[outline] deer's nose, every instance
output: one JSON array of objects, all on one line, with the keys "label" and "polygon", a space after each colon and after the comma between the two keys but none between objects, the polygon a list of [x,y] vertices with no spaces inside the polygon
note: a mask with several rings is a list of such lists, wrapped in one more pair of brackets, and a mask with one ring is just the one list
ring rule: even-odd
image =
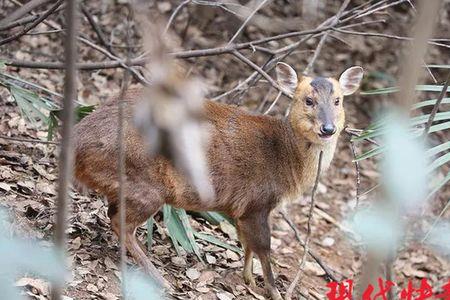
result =
[{"label": "deer's nose", "polygon": [[336,132],[336,128],[333,124],[329,123],[330,124],[323,124],[320,128],[321,133],[325,135],[332,135]]}]

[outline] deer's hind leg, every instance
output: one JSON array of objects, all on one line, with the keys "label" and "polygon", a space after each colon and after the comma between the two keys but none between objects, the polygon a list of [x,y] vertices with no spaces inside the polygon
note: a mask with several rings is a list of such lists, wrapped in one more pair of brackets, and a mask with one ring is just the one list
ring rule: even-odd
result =
[{"label": "deer's hind leg", "polygon": [[244,251],[244,261],[243,276],[245,284],[249,285],[252,287],[256,287],[256,283],[253,274],[253,258],[254,254],[250,247],[249,246],[245,238],[245,235],[240,227],[239,222],[236,223],[236,224],[238,236]]},{"label": "deer's hind leg", "polygon": [[[275,278],[274,278],[270,262],[270,238],[271,240],[269,221],[268,222],[269,212],[257,211],[248,216],[237,220],[240,233],[245,241],[246,247],[257,255],[260,261],[262,266],[266,290],[267,290],[273,300],[283,300],[278,290],[275,285]],[[245,265],[249,265],[247,267],[247,272],[245,266],[244,268],[244,277],[246,275],[251,264],[246,260]]]},{"label": "deer's hind leg", "polygon": [[[128,182],[125,194],[126,206],[125,247],[134,259],[144,270],[148,274],[154,278],[157,282],[163,286],[167,286],[167,284],[156,268],[147,256],[143,249],[143,245],[139,242],[136,236],[136,229],[156,213],[162,206],[165,202],[163,192],[153,187],[147,182],[139,184]],[[120,222],[119,203],[116,201],[109,204],[108,215],[111,220],[111,225],[113,230],[120,239]]]}]

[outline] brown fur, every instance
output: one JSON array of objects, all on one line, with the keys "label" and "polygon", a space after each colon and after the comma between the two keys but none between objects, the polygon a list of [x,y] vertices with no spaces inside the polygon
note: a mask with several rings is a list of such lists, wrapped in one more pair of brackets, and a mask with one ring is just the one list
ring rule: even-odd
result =
[{"label": "brown fur", "polygon": [[[139,246],[134,234],[137,227],[157,212],[164,203],[189,210],[200,211],[208,210],[224,212],[237,221],[238,231],[245,253],[244,279],[248,283],[254,283],[251,270],[253,252],[261,259],[266,284],[273,298],[280,299],[270,267],[270,228],[268,219],[271,211],[284,199],[294,199],[311,187],[316,176],[318,155],[324,149],[324,170],[330,164],[335,148],[338,136],[344,125],[344,114],[342,103],[338,106],[331,102],[337,133],[327,143],[317,136],[321,125],[316,112],[304,104],[304,99],[307,95],[316,99],[316,93],[310,84],[311,78],[303,77],[300,81],[294,97],[294,101],[289,119],[283,120],[270,116],[254,115],[239,108],[209,101],[205,102],[205,114],[207,118],[210,138],[207,153],[211,178],[216,194],[215,200],[205,204],[199,200],[197,194],[171,164],[163,158],[150,158],[142,139],[132,124],[132,108],[142,93],[138,90],[129,91],[126,95],[125,158],[126,164],[127,237],[126,244],[128,249],[138,262],[154,275],[156,271]],[[117,173],[117,104],[113,101],[100,107],[76,125],[74,134],[75,152],[75,176],[78,181],[106,196],[109,201],[109,213],[114,231],[118,234],[117,193],[118,186]],[[334,89],[334,97],[343,97],[336,79],[331,79]]]}]

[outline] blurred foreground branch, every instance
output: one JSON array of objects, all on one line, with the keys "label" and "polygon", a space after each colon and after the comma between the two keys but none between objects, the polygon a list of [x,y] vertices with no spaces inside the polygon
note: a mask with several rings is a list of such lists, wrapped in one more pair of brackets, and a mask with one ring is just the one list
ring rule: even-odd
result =
[{"label": "blurred foreground branch", "polygon": [[[67,33],[64,44],[65,46],[65,54],[66,72],[65,76],[63,105],[62,118],[61,147],[59,161],[58,192],[56,201],[57,205],[57,213],[55,231],[55,242],[60,251],[64,253],[66,242],[65,230],[67,225],[67,216],[69,197],[68,193],[69,183],[71,180],[73,165],[73,161],[72,133],[74,118],[73,107],[73,101],[77,96],[77,85],[76,68],[77,52],[76,37],[78,33],[78,23],[77,0],[68,0],[66,8]],[[63,287],[56,283],[52,290],[52,300],[60,300],[62,297],[62,291]]]}]

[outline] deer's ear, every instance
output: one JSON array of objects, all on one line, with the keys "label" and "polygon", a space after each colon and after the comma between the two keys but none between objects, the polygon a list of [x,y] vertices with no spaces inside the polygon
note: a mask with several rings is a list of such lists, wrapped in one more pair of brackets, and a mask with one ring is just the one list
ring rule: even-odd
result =
[{"label": "deer's ear", "polygon": [[285,90],[291,94],[295,94],[294,93],[298,84],[298,80],[297,75],[295,71],[292,67],[285,63],[279,62],[276,66],[276,71],[277,81],[280,86]]},{"label": "deer's ear", "polygon": [[344,96],[353,94],[359,87],[362,79],[363,77],[363,68],[359,66],[353,66],[344,71],[341,75],[339,79],[339,83],[342,90]]}]

